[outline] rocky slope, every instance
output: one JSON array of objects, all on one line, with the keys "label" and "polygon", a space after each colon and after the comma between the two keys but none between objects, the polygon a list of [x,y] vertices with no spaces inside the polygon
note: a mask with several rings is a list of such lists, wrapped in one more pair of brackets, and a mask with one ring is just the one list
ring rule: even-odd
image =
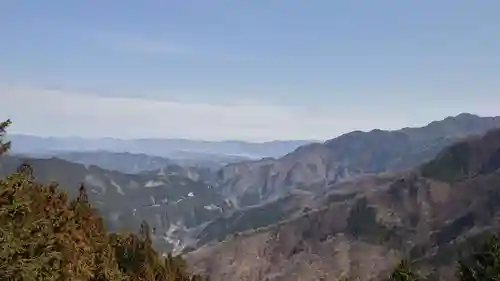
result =
[{"label": "rocky slope", "polygon": [[342,276],[364,280],[381,280],[401,258],[410,258],[423,273],[430,274],[431,278],[441,277],[445,280],[452,280],[453,264],[457,257],[486,232],[500,230],[500,137],[500,130],[494,130],[480,138],[472,138],[449,147],[437,155],[435,159],[415,170],[389,177],[370,177],[357,181],[335,185],[327,192],[315,197],[317,210],[263,229],[244,233],[216,245],[205,246],[187,255],[195,271],[209,273],[214,280],[337,280]]},{"label": "rocky slope", "polygon": [[362,175],[401,170],[412,168],[432,159],[441,150],[459,139],[473,135],[483,134],[492,129],[500,127],[500,117],[481,117],[469,114],[460,115],[433,122],[424,127],[418,128],[406,128],[395,131],[374,130],[369,132],[362,132],[358,131],[346,134],[321,144],[317,143],[299,147],[294,151],[278,159],[267,158],[257,161],[251,161],[227,165],[219,171],[217,182],[225,196],[232,199],[233,203],[242,207],[261,204],[265,202],[274,200],[297,191],[307,191],[314,192],[335,183]]}]

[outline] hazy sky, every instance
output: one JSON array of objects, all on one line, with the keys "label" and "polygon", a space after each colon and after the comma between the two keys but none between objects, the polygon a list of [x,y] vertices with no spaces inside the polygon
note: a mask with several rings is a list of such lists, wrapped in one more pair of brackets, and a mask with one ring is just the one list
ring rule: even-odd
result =
[{"label": "hazy sky", "polygon": [[216,140],[221,139],[265,140],[272,139],[326,139],[355,129],[390,128],[419,125],[465,111],[482,115],[500,115],[500,0],[410,0],[406,1],[278,0],[227,1],[217,0],[105,0],[57,0],[0,1],[0,119],[13,118],[12,132],[59,136],[63,135],[132,137],[181,137]]}]

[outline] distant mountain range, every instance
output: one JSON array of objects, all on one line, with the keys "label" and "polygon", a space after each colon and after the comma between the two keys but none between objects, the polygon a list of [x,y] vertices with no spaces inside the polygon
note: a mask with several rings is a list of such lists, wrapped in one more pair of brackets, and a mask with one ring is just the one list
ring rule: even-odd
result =
[{"label": "distant mountain range", "polygon": [[102,151],[123,153],[144,154],[165,157],[175,159],[199,159],[206,160],[212,158],[224,156],[227,157],[236,157],[250,159],[256,159],[264,157],[280,157],[300,146],[312,142],[299,140],[295,141],[274,141],[258,143],[239,141],[202,141],[182,139],[132,139],[128,140],[109,138],[97,138],[93,139],[74,137],[42,137],[26,135],[20,135],[12,134],[7,137],[13,144],[12,149],[13,153],[28,154],[40,153],[73,152]]},{"label": "distant mountain range", "polygon": [[105,169],[118,171],[131,174],[161,169],[168,166],[175,165],[186,167],[191,167],[208,168],[214,170],[231,163],[240,162],[250,160],[249,158],[235,156],[215,155],[186,154],[184,158],[168,158],[159,156],[155,156],[143,154],[136,154],[125,152],[93,151],[70,152],[58,151],[60,152],[24,154],[26,157],[49,158],[54,157],[77,163],[83,164],[87,166],[95,165]]},{"label": "distant mountain range", "polygon": [[[453,221],[471,206],[466,201],[489,204],[480,192],[477,198],[468,193],[469,187],[479,183],[471,180],[476,177],[486,180],[496,170],[495,134],[488,134],[487,142],[476,138],[472,140],[473,145],[449,146],[464,139],[479,136],[500,127],[500,117],[481,117],[470,114],[461,114],[418,128],[409,128],[393,131],[352,132],[322,143],[288,143],[288,152],[280,142],[282,157],[253,160],[233,158],[208,165],[198,165],[206,160],[193,159],[181,164],[178,159],[144,154],[155,147],[145,142],[130,152],[121,152],[127,141],[113,148],[110,141],[109,151],[97,151],[90,145],[81,151],[73,151],[77,146],[51,142],[48,138],[39,143],[30,138],[11,136],[15,153],[0,160],[0,174],[6,175],[24,161],[33,164],[36,178],[45,182],[56,180],[73,196],[81,182],[88,187],[91,201],[99,208],[110,230],[137,230],[141,221],[145,220],[155,229],[154,244],[162,251],[186,252],[191,263],[200,272],[209,271],[214,280],[299,280],[294,277],[317,281],[320,272],[340,273],[376,279],[404,254],[397,247],[411,251],[416,258],[419,247],[423,247],[421,261],[428,261],[434,240],[422,239],[426,230],[436,234],[447,227],[445,220]],[[376,260],[382,256],[387,259],[376,268],[365,268],[369,259]],[[461,191],[455,196],[471,196],[471,198],[451,196],[450,188]],[[398,239],[411,241],[412,245],[399,245]],[[493,145],[484,151],[478,149],[490,141]],[[449,207],[441,216],[437,209]],[[470,151],[464,157],[460,151]],[[15,143],[24,138],[25,144]],[[309,266],[300,266],[305,261]]]},{"label": "distant mountain range", "polygon": [[[265,223],[266,218],[273,217],[279,221],[260,229],[255,229],[235,235],[220,244],[207,245],[187,255],[190,263],[194,269],[211,275],[211,279],[224,281],[235,280],[290,280],[339,280],[342,276],[352,280],[384,280],[401,259],[409,259],[418,270],[430,280],[456,280],[455,272],[457,258],[468,252],[489,233],[500,231],[500,129],[496,129],[481,137],[473,137],[452,145],[441,152],[432,160],[416,169],[392,175],[369,176],[349,182],[332,185],[327,191],[317,193],[313,196],[293,195],[293,200],[289,199],[271,208],[266,207],[266,213],[255,219]],[[308,203],[303,214],[288,215],[281,210],[288,209],[299,209],[297,203],[291,208],[290,201]],[[244,223],[232,220],[232,224]]]}]

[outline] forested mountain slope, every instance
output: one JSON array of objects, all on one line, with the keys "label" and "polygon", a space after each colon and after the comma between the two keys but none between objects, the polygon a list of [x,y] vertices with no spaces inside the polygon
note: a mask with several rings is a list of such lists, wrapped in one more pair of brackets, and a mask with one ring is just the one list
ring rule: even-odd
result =
[{"label": "forested mountain slope", "polygon": [[[497,232],[500,228],[500,160],[500,130],[494,130],[481,137],[471,138],[446,148],[431,161],[414,170],[382,179],[373,178],[342,184],[329,191],[331,195],[323,194],[323,207],[288,221],[257,231],[244,233],[216,245],[206,246],[188,255],[191,265],[199,271],[210,274],[215,280],[335,280],[341,275],[362,280],[382,280],[402,258],[410,258],[422,274],[431,274],[432,279],[441,276],[445,280],[453,280],[459,253],[465,251],[486,233]],[[352,191],[351,197],[340,197],[333,195],[341,191]]]}]

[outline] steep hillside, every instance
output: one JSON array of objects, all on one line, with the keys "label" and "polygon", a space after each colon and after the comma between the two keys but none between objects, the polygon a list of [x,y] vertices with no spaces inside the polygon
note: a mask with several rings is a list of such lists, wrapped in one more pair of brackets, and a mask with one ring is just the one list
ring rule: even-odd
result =
[{"label": "steep hillside", "polygon": [[354,132],[346,134],[321,144],[317,143],[303,146],[279,159],[263,159],[258,161],[230,164],[221,169],[218,175],[218,184],[225,196],[232,198],[234,204],[244,207],[276,199],[297,191],[316,191],[335,183],[362,175],[401,170],[412,168],[432,159],[441,150],[459,139],[475,135],[481,135],[492,129],[500,127],[500,117],[481,117],[469,114],[460,115],[433,122],[422,128],[406,128],[395,131],[374,130],[369,132]]},{"label": "steep hillside", "polygon": [[[440,276],[445,280],[453,280],[456,259],[486,233],[500,230],[500,162],[498,158],[500,151],[500,130],[494,130],[480,138],[473,138],[460,142],[445,149],[432,161],[413,171],[383,178],[370,178],[337,185],[325,194],[318,195],[322,200],[319,209],[270,227],[244,233],[216,245],[208,245],[187,255],[190,264],[199,272],[209,273],[215,280],[337,280],[341,276],[371,280],[382,280],[402,258],[410,258],[421,272],[433,278]],[[342,191],[351,191],[349,197],[346,192],[343,197],[337,194]]]},{"label": "steep hillside", "polygon": [[[166,168],[151,172],[131,175],[103,169],[96,166],[86,166],[55,158],[47,159],[24,159],[5,155],[0,161],[0,175],[4,176],[14,172],[24,161],[34,167],[34,178],[45,184],[56,180],[68,193],[70,198],[74,198],[80,185],[84,184],[88,189],[89,199],[99,210],[103,214],[107,228],[111,231],[138,231],[140,224],[144,221],[148,222],[155,231],[153,236],[155,244],[160,250],[180,250],[187,244],[191,245],[189,230],[218,217],[224,212],[231,207],[210,184],[200,180],[200,176],[194,172],[190,173],[183,169],[179,170],[176,166],[171,166],[172,170]],[[188,174],[179,174],[184,171]]]}]

